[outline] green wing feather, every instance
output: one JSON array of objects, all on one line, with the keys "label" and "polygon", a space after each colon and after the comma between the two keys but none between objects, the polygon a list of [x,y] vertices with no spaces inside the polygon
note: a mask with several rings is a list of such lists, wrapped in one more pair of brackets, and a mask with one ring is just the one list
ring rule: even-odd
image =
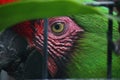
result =
[{"label": "green wing feather", "polygon": [[[74,52],[72,59],[70,63],[70,65],[68,62],[67,70],[68,76],[72,78],[106,78],[107,74],[107,34],[106,36],[108,25],[108,19],[104,17],[97,15],[76,15],[72,18],[74,18],[75,22],[79,25],[85,30],[84,35],[84,37],[78,41],[79,44]],[[113,78],[120,78],[120,56],[113,54],[113,58],[112,63],[113,61],[112,68],[112,72]],[[113,32],[114,35],[113,36],[115,41],[118,37],[119,39],[118,27],[117,22],[114,21]],[[107,8],[101,8],[100,10],[104,12],[109,12],[105,9]]]}]

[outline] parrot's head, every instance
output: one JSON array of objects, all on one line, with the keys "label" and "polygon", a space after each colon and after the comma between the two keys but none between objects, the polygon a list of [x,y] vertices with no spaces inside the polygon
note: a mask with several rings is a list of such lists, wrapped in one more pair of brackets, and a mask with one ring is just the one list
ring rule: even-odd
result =
[{"label": "parrot's head", "polygon": [[[77,15],[75,16],[74,16],[76,23],[70,18],[68,17],[57,17],[49,18],[48,21],[48,54],[49,52],[48,61],[48,67],[49,73],[54,77],[57,73],[61,78],[61,75],[65,75],[63,73],[59,74],[58,72],[65,68],[64,65],[70,60],[68,60],[71,55],[72,55],[73,47],[75,47],[75,43],[77,42],[77,39],[79,39],[78,42],[84,42],[81,44],[77,44],[78,46],[76,47],[80,49],[76,49],[73,53],[78,53],[72,57],[71,64],[68,64],[67,69],[68,73],[67,75],[72,78],[105,78],[107,69],[106,62],[107,57],[106,56],[106,43],[107,45],[106,37],[107,25],[108,19],[102,16],[102,17],[98,15]],[[14,31],[15,31],[20,35],[26,38],[28,42],[30,47],[32,47],[37,48],[42,55],[45,53],[43,53],[44,45],[43,47],[44,42],[44,38],[43,34],[44,28],[44,20],[42,19],[38,19],[40,20],[34,20],[28,21],[18,24],[17,25],[13,27]],[[119,60],[120,62],[120,57],[117,56],[113,54],[112,62],[112,70],[113,78],[120,78],[120,67]],[[115,39],[118,37],[116,27],[116,25],[114,25],[113,30]],[[119,41],[115,43],[116,46],[114,47],[118,53],[120,52],[118,48],[119,48]],[[78,36],[80,35],[81,36],[84,31],[85,29],[84,38],[85,39],[79,40],[82,39]],[[109,11],[106,8],[104,9],[99,10],[104,13],[108,12]],[[1,4],[3,4],[7,2],[5,0],[1,0],[4,2],[0,3]],[[79,26],[76,24],[82,25],[80,26],[84,27],[84,30]],[[83,0],[87,2],[90,1],[95,1],[93,0]],[[118,5],[117,9],[119,13],[120,12],[119,7]],[[10,0],[10,2],[13,1],[15,0]]]},{"label": "parrot's head", "polygon": [[[80,37],[84,31],[84,30],[75,23],[71,18],[67,17],[63,16],[65,17],[57,17],[49,18],[48,21],[48,51],[49,55],[48,60],[48,69],[51,75],[54,76],[57,72],[62,71],[60,70],[65,68],[63,67],[68,60],[72,52],[74,47],[73,46]],[[43,51],[44,45],[43,47],[44,41],[44,35],[43,37],[44,33],[43,34],[44,30],[44,20],[42,19],[39,20],[29,21],[22,23],[19,24],[14,27],[14,30],[19,34],[27,38],[28,41],[32,47],[36,47],[41,53],[42,51],[42,54],[44,54]]]}]

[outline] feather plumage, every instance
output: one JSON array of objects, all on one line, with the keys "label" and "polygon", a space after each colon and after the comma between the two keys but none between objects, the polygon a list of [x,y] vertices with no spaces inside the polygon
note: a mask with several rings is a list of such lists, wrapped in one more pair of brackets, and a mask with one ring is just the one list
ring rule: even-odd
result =
[{"label": "feather plumage", "polygon": [[[107,52],[107,42],[106,37],[107,25],[107,21],[108,21],[105,17],[97,15],[83,15],[79,14],[77,15],[73,15],[72,18],[82,29],[84,29],[83,37],[79,40],[78,39],[76,47],[75,45],[72,46],[75,46],[75,50],[73,51],[72,56],[71,58],[70,56],[70,61],[67,61],[67,64],[65,63],[63,63],[67,65],[64,66],[68,66],[64,69],[64,72],[67,74],[60,76],[62,75],[56,76],[58,77],[56,78],[61,78],[63,76],[67,78],[106,78],[107,70]],[[120,67],[119,60],[120,62],[120,57],[113,54],[113,70],[112,68],[113,74],[113,78],[120,78]],[[116,22],[115,21],[114,28],[114,40],[116,40],[119,36],[117,32],[117,26],[118,26]],[[108,12],[106,7],[99,10],[103,12]],[[29,37],[29,36],[24,35],[23,31],[22,34],[22,35],[26,37],[32,40],[31,38],[32,38],[30,34],[30,38]],[[92,0],[83,0],[86,1],[94,1]],[[42,43],[39,39],[38,41]],[[42,48],[40,47],[36,46],[38,47],[36,48]],[[35,46],[38,44],[34,44]],[[62,69],[60,68],[59,68],[60,70]],[[16,31],[15,28],[14,30]],[[21,35],[21,30],[20,33]],[[24,26],[23,24],[22,26]],[[36,35],[38,35],[37,33]],[[41,36],[40,34],[39,36]],[[37,37],[36,39],[38,39]],[[57,58],[59,58],[58,56]],[[57,73],[55,74],[57,75]],[[28,32],[29,34],[29,31]],[[18,33],[19,35],[19,32]]]}]

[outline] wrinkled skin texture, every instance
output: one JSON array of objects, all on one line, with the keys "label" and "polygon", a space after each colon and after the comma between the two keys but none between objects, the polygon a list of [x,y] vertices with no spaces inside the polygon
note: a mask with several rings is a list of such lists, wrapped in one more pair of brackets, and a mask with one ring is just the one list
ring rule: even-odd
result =
[{"label": "wrinkled skin texture", "polygon": [[[73,21],[68,17],[57,17],[53,18],[49,18],[48,21],[49,25],[48,26],[48,54],[49,52],[48,61],[48,69],[52,77],[56,76],[56,73],[60,71],[67,62],[68,61],[67,56],[68,58],[71,54],[71,52],[70,52],[73,47],[73,46],[78,38],[79,38],[80,32],[82,36],[82,34],[84,30],[81,28]],[[17,25],[13,27],[13,30],[20,35],[26,38],[31,48],[33,47],[37,48],[40,52],[41,54],[45,54],[43,52],[43,43],[44,39],[43,34],[44,21],[42,20],[35,20],[31,25],[31,22],[29,21],[19,24],[17,24]],[[30,26],[34,27],[34,29],[33,30]]]}]

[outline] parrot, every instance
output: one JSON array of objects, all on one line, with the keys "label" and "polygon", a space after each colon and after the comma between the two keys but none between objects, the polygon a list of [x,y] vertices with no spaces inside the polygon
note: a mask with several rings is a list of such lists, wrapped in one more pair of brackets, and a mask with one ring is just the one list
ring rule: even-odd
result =
[{"label": "parrot", "polygon": [[[61,17],[49,18],[48,21],[49,22],[48,29],[48,51],[49,55],[48,60],[48,69],[51,76],[55,78],[104,78],[107,76],[106,72],[107,67],[106,62],[107,64],[106,58],[107,60],[107,42],[106,38],[107,24],[107,19],[102,17],[98,15],[75,15],[70,18],[65,16]],[[21,35],[27,39],[31,47],[35,47],[43,54],[42,52],[43,48],[43,39],[44,41],[43,34],[43,25],[44,21],[42,20],[38,20],[34,22],[32,23],[28,22],[25,22],[21,24],[17,24],[17,26],[14,26],[13,29],[15,32]],[[112,64],[113,70],[112,69],[113,76],[114,78],[118,78],[120,77],[119,72],[119,65],[120,67],[119,61],[120,57],[114,54],[113,55],[113,66]],[[114,24],[114,37],[117,39],[119,36],[117,32],[117,22],[115,26]],[[29,31],[33,31],[34,32],[34,36],[32,36],[31,32]],[[33,23],[34,23],[34,25],[35,29],[34,29],[29,26],[33,26]],[[22,29],[20,28],[22,25]],[[101,21],[102,23],[102,24],[100,23]]]},{"label": "parrot", "polygon": [[[108,19],[105,17],[98,15],[94,14],[76,14],[78,15],[66,16],[61,16],[48,18],[48,60],[47,62],[48,66],[48,70],[50,78],[73,78],[77,79],[82,78],[80,79],[97,78],[106,78],[107,74],[107,37],[106,32],[107,34]],[[43,54],[44,45],[43,47],[44,42],[44,38],[43,34],[44,28],[44,19],[35,19],[37,20],[33,20],[25,21],[10,27],[11,32],[12,31],[19,36],[20,36],[26,40],[30,49],[35,48],[37,51],[37,56],[39,53],[40,58],[42,58],[44,53]],[[112,78],[116,79],[120,78],[120,56],[116,55],[117,54],[112,54]],[[119,37],[118,30],[118,25],[117,21],[114,21],[113,30],[113,41],[115,41],[120,38]],[[106,13],[108,12],[108,9],[104,7],[98,7],[98,8],[101,12]],[[84,0],[85,2],[90,1],[94,1],[92,0]],[[36,64],[40,64],[43,62],[39,63],[39,62]],[[31,73],[29,73],[33,75],[35,74]],[[36,57],[35,55],[34,60]],[[120,42],[116,43],[117,44]]]},{"label": "parrot", "polygon": [[[49,24],[48,29],[48,54],[49,52],[48,61],[48,69],[51,76],[61,76],[61,71],[65,64],[63,63],[67,62],[69,57],[66,55],[70,55],[71,49],[73,48],[72,45],[76,43],[72,42],[75,41],[81,36],[81,38],[84,30],[82,28],[78,27],[78,25],[68,17],[64,16],[62,17],[57,17],[49,18],[48,20]],[[43,53],[43,47],[44,49],[43,43],[44,45],[43,40],[44,42],[43,31],[44,21],[42,18],[41,20],[29,21],[23,23],[17,24],[18,25],[12,27],[15,32],[20,35],[27,39],[28,43],[29,43],[29,47],[34,47],[40,51],[42,55]],[[69,35],[70,33],[70,37]],[[74,37],[75,36],[77,37]],[[57,43],[54,43],[55,42]],[[63,75],[63,72],[62,73]]]}]

